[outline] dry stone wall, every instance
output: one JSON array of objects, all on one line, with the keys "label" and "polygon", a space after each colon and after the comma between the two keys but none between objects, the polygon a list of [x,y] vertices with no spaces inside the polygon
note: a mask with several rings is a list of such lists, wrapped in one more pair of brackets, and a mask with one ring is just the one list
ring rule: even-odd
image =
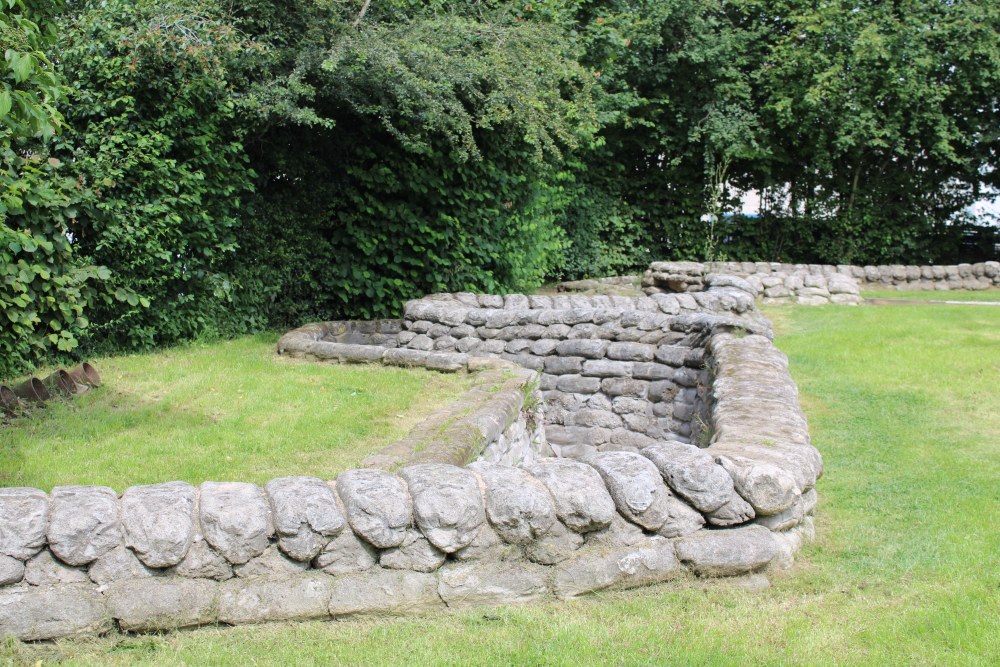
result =
[{"label": "dry stone wall", "polygon": [[794,302],[809,305],[861,303],[860,289],[933,290],[980,290],[1000,288],[1000,263],[996,262],[942,266],[912,266],[896,265],[874,266],[797,264],[754,262],[653,262],[642,277],[643,291],[648,294],[701,291],[718,279],[723,281],[730,276],[742,277],[768,303]]},{"label": "dry stone wall", "polygon": [[[606,588],[629,588],[686,577],[754,576],[788,567],[801,542],[810,537],[822,460],[811,444],[785,358],[771,343],[769,326],[754,309],[752,290],[737,278],[694,294],[623,297],[437,295],[409,303],[402,322],[310,324],[281,338],[280,352],[330,361],[419,366],[458,373],[525,367],[540,387],[545,427],[555,456],[538,455],[515,466],[492,462],[490,453],[465,466],[438,462],[409,463],[393,471],[373,467],[346,471],[333,480],[286,476],[263,485],[208,481],[196,487],[182,482],[132,487],[120,494],[106,487],[57,487],[49,493],[27,488],[0,488],[0,634],[31,640],[114,631],[143,632],[215,623],[231,624],[398,613],[566,598]],[[531,401],[527,391],[520,406],[479,431],[505,434]]]}]

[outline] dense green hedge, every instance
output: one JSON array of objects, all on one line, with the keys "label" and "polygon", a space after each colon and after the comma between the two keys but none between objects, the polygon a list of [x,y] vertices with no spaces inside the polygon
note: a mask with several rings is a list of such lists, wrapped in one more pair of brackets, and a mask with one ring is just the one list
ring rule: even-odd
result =
[{"label": "dense green hedge", "polygon": [[[990,230],[961,212],[1000,182],[1000,39],[1000,6],[986,0],[822,3],[797,0],[544,0],[537,2],[410,0],[0,0],[0,153],[0,377],[8,377],[48,356],[147,348],[195,338],[290,326],[311,318],[392,316],[405,299],[437,290],[527,290],[544,280],[624,273],[659,258],[784,260],[818,262],[950,262],[972,258],[967,236],[976,230],[982,253],[993,252]],[[745,189],[763,193],[763,216],[729,217]]]}]

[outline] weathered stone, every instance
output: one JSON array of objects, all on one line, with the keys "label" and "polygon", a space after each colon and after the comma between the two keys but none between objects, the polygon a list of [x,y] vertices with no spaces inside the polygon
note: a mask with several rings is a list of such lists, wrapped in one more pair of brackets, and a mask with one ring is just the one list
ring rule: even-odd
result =
[{"label": "weathered stone", "polygon": [[786,531],[799,524],[803,518],[814,510],[817,500],[817,494],[815,489],[810,489],[802,495],[798,501],[791,507],[775,515],[763,516],[756,519],[755,523],[762,525],[773,532],[780,531]]},{"label": "weathered stone", "polygon": [[621,417],[610,410],[591,409],[587,409],[579,410],[574,416],[573,422],[577,425],[612,429],[621,427],[622,423]]},{"label": "weathered stone", "polygon": [[649,531],[654,532],[661,528],[669,516],[666,503],[670,493],[653,464],[641,456],[632,453],[620,452],[604,452],[590,456],[584,461],[599,472],[611,494],[620,513],[627,519]]},{"label": "weathered stone", "polygon": [[610,550],[598,547],[581,550],[579,555],[559,566],[554,578],[554,593],[561,599],[571,598],[585,593],[611,588],[632,588],[675,579],[682,571],[674,551],[673,543],[662,538],[645,547]]},{"label": "weathered stone", "polygon": [[643,362],[652,361],[656,350],[655,346],[645,344],[630,342],[611,342],[608,346],[606,352],[607,359],[626,361],[639,361]]},{"label": "weathered stone", "polygon": [[579,374],[582,370],[584,358],[580,357],[564,357],[552,356],[544,359],[544,372],[555,375],[574,374]]},{"label": "weathered stone", "polygon": [[360,572],[370,569],[376,564],[378,557],[377,551],[370,544],[356,536],[351,530],[344,530],[327,544],[320,553],[313,561],[314,566],[329,574],[336,575]]},{"label": "weathered stone", "polygon": [[586,394],[592,394],[601,390],[601,379],[597,377],[585,377],[578,375],[561,375],[557,381],[556,386],[558,390],[571,393]]},{"label": "weathered stone", "polygon": [[44,550],[25,563],[24,574],[24,581],[29,584],[37,586],[89,582],[89,578],[83,568],[67,566],[53,557],[50,551]]},{"label": "weathered stone", "polygon": [[627,377],[631,375],[632,371],[632,362],[626,361],[614,361],[605,359],[585,360],[581,373],[585,376],[599,377],[603,378],[610,377]]},{"label": "weathered stone", "polygon": [[333,578],[321,573],[312,572],[280,576],[262,577],[251,580],[233,580],[220,586],[218,594],[218,618],[220,622],[234,625],[270,621],[304,620],[314,618],[323,618],[329,616],[329,604],[333,589]]},{"label": "weathered stone", "polygon": [[145,566],[132,550],[120,544],[119,546],[96,560],[88,569],[89,579],[100,586],[105,586],[115,581],[123,579],[139,579],[154,576],[154,572]]},{"label": "weathered stone", "polygon": [[562,561],[568,558],[585,543],[581,534],[568,530],[565,525],[556,521],[547,533],[525,547],[525,554],[530,561],[545,565],[551,565]]},{"label": "weathered stone", "polygon": [[777,545],[770,531],[762,526],[752,525],[744,527],[721,530],[706,530],[676,541],[676,551],[678,559],[700,576],[731,576],[743,574],[759,569],[767,565],[777,552]]},{"label": "weathered stone", "polygon": [[383,568],[423,572],[432,572],[437,569],[445,562],[446,554],[437,548],[418,530],[412,528],[407,530],[407,535],[402,545],[383,551],[379,558],[379,563]]},{"label": "weathered stone", "polygon": [[234,566],[233,570],[237,577],[247,578],[251,577],[274,576],[293,574],[304,570],[309,564],[293,560],[284,555],[275,545],[271,545],[260,555],[253,558],[241,565]]},{"label": "weathered stone", "polygon": [[644,544],[648,543],[651,538],[645,534],[640,527],[624,519],[616,513],[608,527],[599,531],[590,532],[586,534],[586,542],[588,546],[594,545],[614,548]]},{"label": "weathered stone", "polygon": [[647,414],[650,410],[650,404],[646,401],[638,398],[626,397],[616,397],[612,402],[612,409],[615,414]]},{"label": "weathered stone", "polygon": [[596,359],[604,356],[609,344],[608,341],[595,339],[576,339],[574,340],[564,340],[559,342],[556,347],[556,353],[561,356],[584,357],[590,359]]},{"label": "weathered stone", "polygon": [[18,583],[23,579],[25,572],[25,566],[21,561],[12,557],[4,555],[0,555],[0,586],[5,586]]},{"label": "weathered stone", "polygon": [[48,496],[40,490],[29,488],[11,487],[0,489],[0,553],[21,560],[25,560],[37,554],[46,544],[46,532],[48,520]]},{"label": "weathered stone", "polygon": [[317,555],[331,538],[344,529],[346,521],[339,507],[334,492],[325,481],[311,477],[284,477],[271,480],[264,487],[271,504],[275,526],[279,539],[278,545],[287,555],[299,561],[309,561]]},{"label": "weathered stone", "polygon": [[543,483],[553,497],[558,518],[573,531],[581,533],[602,529],[609,525],[615,512],[615,504],[598,472],[593,468],[585,464],[565,459],[543,459],[525,467],[527,471]]},{"label": "weathered stone", "polygon": [[431,543],[446,553],[451,553],[470,544],[485,520],[485,510],[478,480],[472,472],[464,468],[442,464],[422,464],[403,468],[399,475],[406,481],[413,499],[413,513],[417,525]]},{"label": "weathered stone", "polygon": [[628,378],[607,378],[602,380],[601,387],[603,392],[609,396],[614,397],[622,396],[631,397],[646,397],[650,382]]},{"label": "weathered stone", "polygon": [[200,488],[200,524],[205,540],[230,563],[241,564],[264,552],[274,531],[269,503],[260,488],[253,484],[237,482],[204,482]]},{"label": "weathered stone", "polygon": [[799,498],[800,493],[794,477],[784,469],[768,463],[737,462],[726,456],[718,456],[717,461],[732,477],[737,493],[751,505],[758,516],[777,514],[792,506]]},{"label": "weathered stone", "polygon": [[210,579],[221,581],[234,577],[232,567],[226,559],[203,540],[193,542],[184,559],[173,569],[174,573],[180,576],[199,579]]},{"label": "weathered stone", "polygon": [[385,570],[377,569],[367,573],[334,578],[329,608],[330,614],[335,617],[365,614],[385,614],[408,613],[439,609],[444,605],[438,593],[438,580],[437,575],[396,570]]},{"label": "weathered stone", "polygon": [[74,635],[97,634],[111,629],[110,618],[107,613],[103,597],[91,583],[50,586],[28,587],[11,587],[0,590],[0,637],[12,636],[23,641],[49,640]]},{"label": "weathered stone", "polygon": [[668,365],[655,362],[635,362],[632,368],[632,377],[643,380],[665,380],[672,379],[674,372],[674,368]]},{"label": "weathered stone", "polygon": [[523,563],[458,563],[447,566],[440,574],[439,589],[440,598],[450,607],[489,606],[523,603],[537,600],[549,592],[548,572],[545,567]]},{"label": "weathered stone", "polygon": [[175,565],[183,559],[192,542],[193,532],[193,516],[195,500],[195,488],[184,482],[170,482],[162,484],[129,487],[122,495],[122,524],[124,531],[124,543],[133,549],[144,564],[150,567],[166,567]]},{"label": "weathered stone", "polygon": [[694,446],[676,442],[663,442],[643,450],[641,454],[653,462],[673,491],[686,500],[701,512],[711,512],[720,508],[732,498],[734,491],[732,478],[721,466],[717,464],[709,453]]},{"label": "weathered stone", "polygon": [[70,565],[86,565],[112,549],[122,541],[116,493],[108,487],[90,486],[65,486],[53,488],[51,496],[52,500],[47,536],[50,550],[61,560]]},{"label": "weathered stone", "polygon": [[521,468],[475,463],[468,466],[481,475],[485,485],[486,510],[489,521],[504,541],[515,544],[526,544],[547,533],[556,520],[555,504],[545,486]]},{"label": "weathered stone", "polygon": [[495,530],[487,522],[481,528],[476,537],[471,544],[455,552],[451,556],[458,561],[485,560],[504,560],[514,557],[520,553],[520,546],[508,544],[503,542]]},{"label": "weathered stone", "polygon": [[145,579],[116,581],[110,584],[105,594],[109,613],[124,631],[149,631],[174,629],[216,622],[216,599],[219,583],[206,580],[194,580],[182,577],[154,577]]},{"label": "weathered stone", "polygon": [[336,479],[336,488],[345,508],[348,520],[355,533],[378,548],[388,548],[398,546],[405,540],[406,528],[413,523],[413,507],[411,499],[402,480],[384,471],[369,469],[353,469],[343,473]]}]

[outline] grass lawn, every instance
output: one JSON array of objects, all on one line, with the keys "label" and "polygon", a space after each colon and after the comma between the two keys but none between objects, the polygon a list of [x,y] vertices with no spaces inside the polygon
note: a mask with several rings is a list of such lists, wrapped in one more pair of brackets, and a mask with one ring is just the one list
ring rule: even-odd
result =
[{"label": "grass lawn", "polygon": [[864,298],[898,299],[907,300],[969,301],[995,302],[1000,301],[1000,289],[985,290],[925,291],[877,290],[866,290],[861,293]]},{"label": "grass lawn", "polygon": [[826,472],[819,485],[818,540],[802,552],[799,565],[760,594],[720,587],[704,590],[692,583],[586,597],[573,602],[403,618],[201,629],[158,636],[98,638],[32,646],[9,643],[0,653],[13,661],[58,661],[62,664],[226,665],[429,664],[753,665],[757,664],[996,665],[1000,644],[1000,308],[928,306],[895,307],[771,307],[765,312],[776,321],[779,345],[789,356],[816,443],[825,456]]},{"label": "grass lawn", "polygon": [[273,335],[214,344],[196,345],[153,354],[93,360],[105,380],[102,388],[72,400],[56,400],[44,409],[0,427],[0,485],[50,488],[66,484],[101,484],[120,491],[129,486],[181,479],[196,484],[206,480],[263,482],[282,475],[309,474],[328,479],[357,464],[366,455],[400,437],[432,410],[453,401],[471,384],[468,376],[370,366],[335,366],[275,357]]}]

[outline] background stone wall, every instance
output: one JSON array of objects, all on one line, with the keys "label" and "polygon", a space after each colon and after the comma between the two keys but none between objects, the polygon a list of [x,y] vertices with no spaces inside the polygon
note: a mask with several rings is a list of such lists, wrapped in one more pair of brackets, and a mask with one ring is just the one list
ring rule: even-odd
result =
[{"label": "background stone wall", "polygon": [[809,305],[821,305],[827,303],[850,304],[860,303],[860,289],[935,290],[979,290],[1000,288],[1000,262],[991,262],[945,266],[884,266],[814,265],[753,262],[653,262],[643,276],[642,287],[647,294],[700,291],[711,285],[715,276],[740,276],[756,290],[766,304],[788,301]]}]

